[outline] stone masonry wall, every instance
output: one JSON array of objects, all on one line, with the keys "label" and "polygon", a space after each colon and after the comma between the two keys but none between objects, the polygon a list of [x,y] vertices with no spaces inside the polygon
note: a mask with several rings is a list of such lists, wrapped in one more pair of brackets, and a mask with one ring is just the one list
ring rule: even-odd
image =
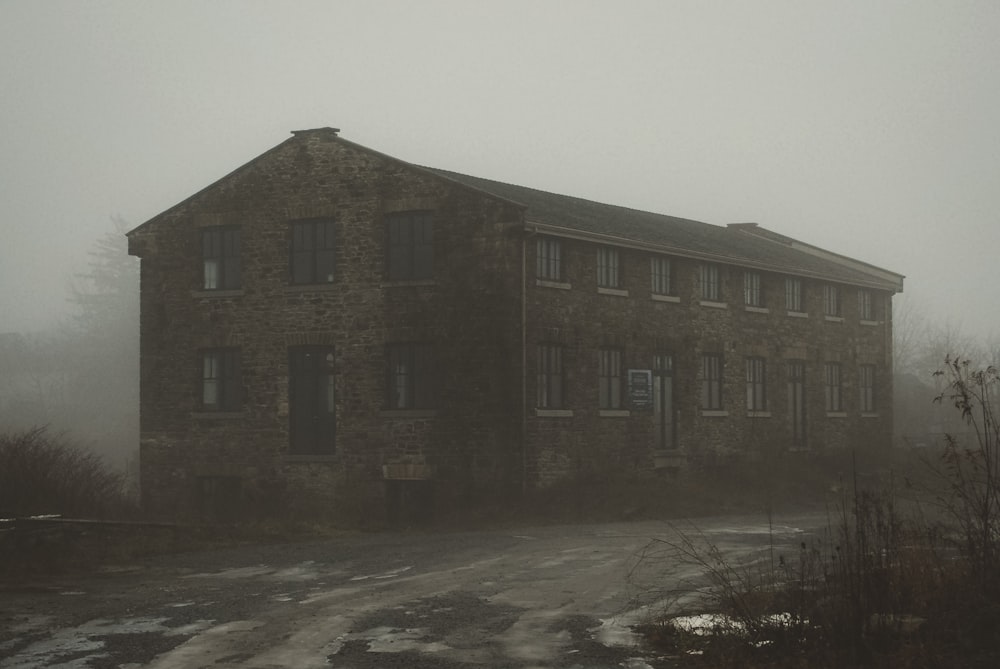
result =
[{"label": "stone masonry wall", "polygon": [[[856,287],[840,285],[843,317],[831,320],[824,317],[823,282],[803,279],[803,313],[791,316],[785,308],[785,275],[762,273],[763,309],[745,308],[742,267],[719,265],[721,292],[718,304],[702,305],[698,260],[672,257],[673,301],[654,300],[651,289],[650,253],[620,248],[622,287],[615,295],[597,290],[597,244],[562,239],[563,277],[555,282],[528,281],[528,369],[537,370],[537,343],[546,342],[563,344],[567,412],[531,411],[528,428],[531,480],[542,485],[610,465],[624,471],[652,469],[658,455],[669,455],[673,465],[723,463],[734,457],[756,457],[764,453],[794,450],[788,401],[787,361],[796,360],[805,363],[807,449],[814,450],[841,448],[879,449],[888,447],[891,437],[891,322],[887,319],[889,294],[875,293],[876,321],[860,322]],[[600,412],[598,405],[598,351],[601,346],[616,346],[624,349],[623,369],[652,369],[654,354],[672,354],[674,394],[677,411],[678,454],[658,454],[652,411]],[[700,404],[702,353],[721,353],[724,361],[723,408],[726,416],[702,411]],[[745,357],[760,357],[766,360],[767,414],[751,417],[746,407]],[[843,411],[829,416],[825,408],[824,363],[839,362],[842,366]],[[861,416],[857,368],[862,364],[877,365],[875,412]],[[530,407],[537,406],[534,376],[528,386]],[[531,243],[528,267],[534,269],[537,244]]]},{"label": "stone masonry wall", "polygon": [[[200,480],[237,480],[244,511],[273,511],[280,506],[317,513],[335,513],[366,499],[373,517],[381,516],[383,464],[417,463],[434,470],[443,498],[510,479],[516,434],[506,418],[515,412],[519,380],[508,362],[514,355],[506,326],[518,315],[518,250],[507,229],[519,220],[520,211],[335,137],[330,130],[299,134],[131,234],[132,253],[142,256],[142,320],[141,476],[145,503],[152,513],[177,515],[197,511]],[[335,347],[336,453],[329,456],[289,455],[288,347],[312,344]],[[386,342],[429,342],[435,347],[441,391],[437,409],[386,411],[384,372]],[[434,281],[391,282],[386,279],[384,213],[420,209],[434,210]],[[335,218],[337,241],[335,279],[332,284],[297,286],[289,282],[289,220],[320,216]],[[201,412],[199,351],[223,345],[240,348],[245,402],[233,413]],[[238,291],[201,291],[201,229],[215,225],[239,225],[242,237],[242,286]]]}]

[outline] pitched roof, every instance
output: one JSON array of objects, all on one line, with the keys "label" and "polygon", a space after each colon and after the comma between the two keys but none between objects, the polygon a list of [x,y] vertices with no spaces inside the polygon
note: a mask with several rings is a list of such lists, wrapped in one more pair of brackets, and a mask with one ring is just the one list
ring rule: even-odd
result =
[{"label": "pitched roof", "polygon": [[565,237],[572,237],[621,246],[646,249],[674,255],[898,292],[904,288],[902,275],[786,237],[752,224],[719,226],[693,220],[637,210],[490,180],[438,169],[419,166],[344,139],[336,128],[293,131],[293,136],[174,206],[127,233],[130,238],[141,229],[292,142],[307,141],[313,137],[344,144],[521,206],[525,213],[525,227],[530,230]]},{"label": "pitched roof", "polygon": [[557,236],[581,238],[616,245],[637,247],[687,257],[894,291],[902,291],[902,275],[777,234],[751,223],[720,226],[692,220],[601,203],[433,168],[424,168],[434,174],[477,190],[521,205],[525,209],[526,227]]}]

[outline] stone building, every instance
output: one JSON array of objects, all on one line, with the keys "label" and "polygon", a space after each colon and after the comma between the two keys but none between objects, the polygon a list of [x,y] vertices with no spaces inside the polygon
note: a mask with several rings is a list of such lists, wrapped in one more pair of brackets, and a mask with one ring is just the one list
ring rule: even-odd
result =
[{"label": "stone building", "polygon": [[313,513],[414,502],[432,487],[438,504],[543,486],[590,471],[655,472],[779,451],[888,447],[891,437],[891,297],[902,289],[902,276],[766,230],[752,223],[720,226],[649,213],[413,165],[344,140],[334,128],[294,132],[291,138],[128,233],[130,253],[141,258],[141,481],[146,509],[158,515],[206,512],[230,515],[280,509]]}]

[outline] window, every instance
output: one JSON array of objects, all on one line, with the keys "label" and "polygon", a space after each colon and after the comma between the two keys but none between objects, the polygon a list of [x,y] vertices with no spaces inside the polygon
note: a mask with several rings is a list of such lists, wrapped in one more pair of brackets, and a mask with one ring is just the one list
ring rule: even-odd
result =
[{"label": "window", "polygon": [[598,276],[598,287],[618,288],[620,284],[620,270],[618,249],[606,247],[599,247],[597,254]]},{"label": "window", "polygon": [[211,227],[202,229],[203,281],[202,286],[204,290],[235,290],[241,287],[241,258],[240,229],[236,227]]},{"label": "window", "polygon": [[824,313],[828,316],[841,316],[839,287],[831,285],[824,285]]},{"label": "window", "polygon": [[662,295],[668,295],[672,294],[672,286],[671,263],[670,259],[661,257],[653,257],[651,260],[651,290],[653,294]]},{"label": "window", "polygon": [[861,320],[871,321],[874,320],[874,316],[872,294],[869,290],[859,289],[858,294],[859,315]]},{"label": "window", "polygon": [[701,290],[701,299],[709,301],[719,301],[720,297],[719,278],[719,270],[717,265],[711,264],[702,264],[700,268]]},{"label": "window", "polygon": [[875,365],[860,365],[859,373],[860,409],[862,413],[873,413],[876,411],[875,398]]},{"label": "window", "polygon": [[825,407],[827,412],[838,412],[843,411],[841,393],[841,365],[838,363],[825,363]]},{"label": "window", "polygon": [[206,411],[216,411],[225,412],[238,411],[242,403],[241,374],[239,350],[234,349],[214,349],[201,352],[201,410]]},{"label": "window", "polygon": [[621,367],[622,353],[620,349],[614,348],[601,348],[599,352],[599,409],[618,409],[622,407],[621,386]]},{"label": "window", "polygon": [[557,409],[564,408],[564,392],[562,364],[562,346],[555,344],[539,344],[537,351],[538,355],[537,368],[537,404],[538,408]]},{"label": "window", "polygon": [[748,272],[744,272],[744,301],[745,305],[759,307],[763,306],[761,287],[761,275],[756,272]]},{"label": "window", "polygon": [[785,296],[786,310],[794,312],[802,312],[802,283],[800,279],[787,278],[785,281]]},{"label": "window", "polygon": [[393,280],[416,280],[433,278],[433,220],[431,212],[423,211],[393,213],[386,216],[388,279]]},{"label": "window", "polygon": [[559,240],[544,238],[539,238],[537,242],[536,271],[537,279],[556,281],[561,280],[561,245]]},{"label": "window", "polygon": [[703,354],[702,359],[702,385],[701,408],[705,410],[722,410],[722,354]]},{"label": "window", "polygon": [[387,391],[386,404],[389,409],[421,409],[434,407],[436,400],[436,368],[434,364],[432,347],[428,344],[410,343],[387,344],[386,351],[386,385]]},{"label": "window", "polygon": [[766,364],[764,358],[754,357],[746,358],[746,375],[747,411],[763,412],[767,410],[766,393]]},{"label": "window", "polygon": [[332,283],[334,279],[335,249],[335,228],[333,219],[310,219],[292,222],[291,261],[291,279],[293,284],[313,284]]}]

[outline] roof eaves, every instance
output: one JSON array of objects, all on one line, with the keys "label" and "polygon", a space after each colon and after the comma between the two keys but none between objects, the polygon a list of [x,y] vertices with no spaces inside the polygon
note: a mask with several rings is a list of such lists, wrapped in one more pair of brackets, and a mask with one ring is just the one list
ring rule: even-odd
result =
[{"label": "roof eaves", "polygon": [[[293,136],[272,147],[263,153],[258,155],[184,199],[152,217],[126,233],[127,237],[136,233],[143,228],[168,215],[172,212],[197,198],[217,185],[239,173],[283,147],[287,144],[296,140],[300,134],[313,131],[292,131]],[[320,130],[331,130],[336,137],[336,129],[325,128]]]},{"label": "roof eaves", "polygon": [[894,286],[895,292],[903,292],[903,281],[906,276],[866,262],[818,247],[761,227],[755,224],[736,224],[728,226],[728,229],[776,244],[784,246],[840,265],[855,271],[876,276],[882,281]]},{"label": "roof eaves", "polygon": [[798,266],[763,262],[748,257],[695,251],[681,247],[641,241],[613,235],[592,232],[550,224],[528,218],[524,224],[525,230],[533,233],[607,244],[619,247],[656,252],[691,259],[809,278],[819,279],[849,285],[901,292],[901,281],[897,290],[893,282],[876,278],[870,281],[841,277]]}]

